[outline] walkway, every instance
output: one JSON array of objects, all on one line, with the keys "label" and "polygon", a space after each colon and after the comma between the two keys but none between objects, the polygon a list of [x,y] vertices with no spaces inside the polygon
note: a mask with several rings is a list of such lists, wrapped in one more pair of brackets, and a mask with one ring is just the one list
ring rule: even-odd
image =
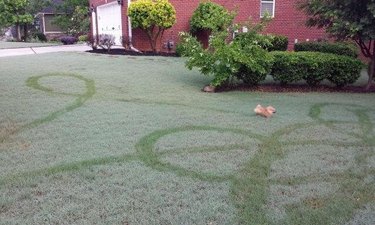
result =
[{"label": "walkway", "polygon": [[82,52],[90,50],[92,48],[84,44],[79,44],[81,45],[64,45],[58,46],[38,47],[21,48],[7,49],[0,49],[0,57],[16,56],[23,55],[39,54],[55,52],[64,52],[75,51]]}]

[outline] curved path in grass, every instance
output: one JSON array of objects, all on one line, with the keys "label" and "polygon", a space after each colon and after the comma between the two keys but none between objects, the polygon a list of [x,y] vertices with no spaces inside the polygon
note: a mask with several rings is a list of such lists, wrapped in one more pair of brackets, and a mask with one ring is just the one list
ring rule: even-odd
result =
[{"label": "curved path in grass", "polygon": [[[46,74],[46,75],[30,77],[26,82],[26,85],[31,88],[42,91],[52,94],[68,96],[77,98],[70,104],[61,109],[59,109],[45,116],[35,120],[20,127],[20,128],[16,129],[4,137],[0,137],[0,143],[4,142],[10,136],[27,129],[31,129],[41,125],[42,124],[47,123],[57,118],[66,113],[76,109],[80,107],[89,99],[95,94],[95,84],[93,80],[84,77],[79,75],[73,74],[62,74],[56,73],[58,74]],[[66,93],[62,92],[60,93],[53,90],[47,87],[42,86],[39,82],[41,79],[49,77],[57,77],[66,77],[79,80],[84,82],[86,89],[84,93],[78,94]]]}]

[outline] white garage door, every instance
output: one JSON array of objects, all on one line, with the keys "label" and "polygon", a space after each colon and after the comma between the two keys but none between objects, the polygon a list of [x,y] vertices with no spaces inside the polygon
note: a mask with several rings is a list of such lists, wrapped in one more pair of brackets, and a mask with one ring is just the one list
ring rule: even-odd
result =
[{"label": "white garage door", "polygon": [[115,2],[110,3],[100,6],[97,7],[98,29],[98,34],[110,34],[114,36],[115,38],[115,45],[122,45],[122,30],[121,9],[121,5],[119,5],[116,0]]}]

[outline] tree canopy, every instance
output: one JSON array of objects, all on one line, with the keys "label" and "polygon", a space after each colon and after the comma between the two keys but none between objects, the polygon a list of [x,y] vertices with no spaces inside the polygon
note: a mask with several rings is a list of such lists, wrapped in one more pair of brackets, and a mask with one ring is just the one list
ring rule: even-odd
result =
[{"label": "tree canopy", "polygon": [[29,2],[28,0],[0,0],[0,26],[3,27],[15,25],[17,28],[17,40],[21,40],[20,30],[20,26],[22,25],[29,24],[33,22],[33,15],[28,12],[27,9]]},{"label": "tree canopy", "polygon": [[64,0],[59,4],[54,6],[57,12],[62,13],[55,19],[55,23],[60,26],[64,30],[65,30],[70,34],[77,35],[89,32],[89,27],[90,21],[88,16],[89,8],[89,0]]},{"label": "tree canopy", "polygon": [[190,21],[191,32],[196,32],[200,30],[204,30],[206,29],[212,31],[221,30],[231,24],[234,18],[235,14],[234,12],[230,12],[224,7],[216,3],[208,1],[209,2],[201,2],[197,8],[194,12]]},{"label": "tree canopy", "polygon": [[340,40],[350,39],[355,41],[361,49],[364,56],[370,59],[369,70],[369,80],[366,88],[370,88],[371,84],[372,84],[375,70],[375,46],[374,42],[375,38],[375,1],[373,0],[301,0],[299,6],[309,17],[306,24],[311,27],[315,26],[321,28],[325,28],[328,33]]},{"label": "tree canopy", "polygon": [[13,25],[19,23],[28,23],[32,22],[33,18],[33,16],[25,11],[28,4],[28,0],[0,0],[0,24],[7,26]]}]

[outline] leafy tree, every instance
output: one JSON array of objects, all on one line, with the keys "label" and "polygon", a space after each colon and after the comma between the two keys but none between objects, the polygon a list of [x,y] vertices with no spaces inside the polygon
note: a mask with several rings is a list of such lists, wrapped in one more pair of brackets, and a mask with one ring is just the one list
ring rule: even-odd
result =
[{"label": "leafy tree", "polygon": [[55,18],[54,22],[69,34],[76,36],[83,34],[88,32],[90,28],[89,23],[90,25],[90,19],[88,15],[89,9],[89,0],[64,0],[61,4],[55,5],[56,11],[62,13]]},{"label": "leafy tree", "polygon": [[4,27],[5,26],[10,26],[15,25],[17,30],[17,41],[21,41],[21,25],[25,26],[32,23],[33,21],[33,15],[28,12],[27,13],[27,9],[29,2],[28,0],[0,0],[0,25]]},{"label": "leafy tree", "polygon": [[133,28],[140,28],[146,33],[150,43],[153,52],[157,52],[156,46],[157,40],[163,36],[163,32],[167,29],[171,28],[175,24],[176,20],[176,12],[172,4],[167,1],[169,0],[138,0],[131,3],[128,10],[128,14],[131,19],[131,21]]},{"label": "leafy tree", "polygon": [[309,15],[307,22],[307,25],[312,27],[315,26],[321,28],[325,28],[327,32],[338,39],[352,39],[358,44],[364,56],[370,59],[368,73],[369,77],[366,89],[370,88],[373,82],[375,70],[375,0],[301,0],[299,7]]},{"label": "leafy tree", "polygon": [[41,9],[43,9],[51,4],[51,0],[28,0],[28,3],[26,7],[26,11],[31,14],[34,15],[35,15],[43,10]]}]

